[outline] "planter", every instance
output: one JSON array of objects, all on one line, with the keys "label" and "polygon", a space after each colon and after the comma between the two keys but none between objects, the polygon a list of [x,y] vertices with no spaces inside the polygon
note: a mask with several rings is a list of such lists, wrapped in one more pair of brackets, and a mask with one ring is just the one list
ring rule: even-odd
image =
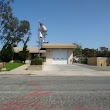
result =
[{"label": "planter", "polygon": [[31,70],[38,71],[42,71],[42,65],[30,65],[27,70]]}]

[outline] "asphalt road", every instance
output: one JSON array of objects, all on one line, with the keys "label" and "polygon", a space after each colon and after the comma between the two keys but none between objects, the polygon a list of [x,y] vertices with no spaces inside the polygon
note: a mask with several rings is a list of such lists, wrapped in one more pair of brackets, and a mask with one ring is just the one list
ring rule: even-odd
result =
[{"label": "asphalt road", "polygon": [[77,76],[69,77],[45,77],[31,76],[9,75],[11,76],[5,75],[1,75],[0,78],[0,110],[110,110],[110,77],[86,77],[88,76],[82,77],[75,77]]}]

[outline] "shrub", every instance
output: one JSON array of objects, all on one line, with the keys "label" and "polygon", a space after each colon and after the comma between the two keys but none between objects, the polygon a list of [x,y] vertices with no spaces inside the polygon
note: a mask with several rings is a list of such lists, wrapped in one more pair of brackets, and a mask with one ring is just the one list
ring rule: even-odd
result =
[{"label": "shrub", "polygon": [[24,64],[29,55],[29,51],[20,51],[19,54],[19,59],[22,63],[23,60]]},{"label": "shrub", "polygon": [[42,65],[43,62],[42,58],[36,58],[31,61],[31,65]]},{"label": "shrub", "polygon": [[42,56],[39,58],[42,58],[43,62],[46,62],[46,57]]},{"label": "shrub", "polygon": [[88,59],[87,58],[83,58],[81,61],[82,64],[87,64],[88,63]]}]

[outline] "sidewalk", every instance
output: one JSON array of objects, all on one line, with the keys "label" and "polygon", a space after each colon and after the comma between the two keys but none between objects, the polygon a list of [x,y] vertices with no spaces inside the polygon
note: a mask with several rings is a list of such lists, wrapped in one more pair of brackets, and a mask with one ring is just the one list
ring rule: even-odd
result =
[{"label": "sidewalk", "polygon": [[25,64],[21,66],[12,70],[7,73],[9,74],[30,74],[31,71],[25,70],[28,68],[29,64]]}]

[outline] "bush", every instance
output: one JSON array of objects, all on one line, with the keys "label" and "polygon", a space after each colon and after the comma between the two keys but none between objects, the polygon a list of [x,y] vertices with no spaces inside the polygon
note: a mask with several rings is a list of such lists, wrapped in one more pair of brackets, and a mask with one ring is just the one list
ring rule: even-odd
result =
[{"label": "bush", "polygon": [[19,54],[19,59],[22,63],[24,60],[24,64],[29,55],[29,51],[20,51]]},{"label": "bush", "polygon": [[43,63],[43,59],[41,58],[36,58],[31,61],[31,65],[42,65]]},{"label": "bush", "polygon": [[42,56],[39,57],[42,58],[43,62],[46,62],[46,57]]},{"label": "bush", "polygon": [[88,63],[88,59],[87,58],[83,58],[81,61],[82,64],[87,64]]}]

